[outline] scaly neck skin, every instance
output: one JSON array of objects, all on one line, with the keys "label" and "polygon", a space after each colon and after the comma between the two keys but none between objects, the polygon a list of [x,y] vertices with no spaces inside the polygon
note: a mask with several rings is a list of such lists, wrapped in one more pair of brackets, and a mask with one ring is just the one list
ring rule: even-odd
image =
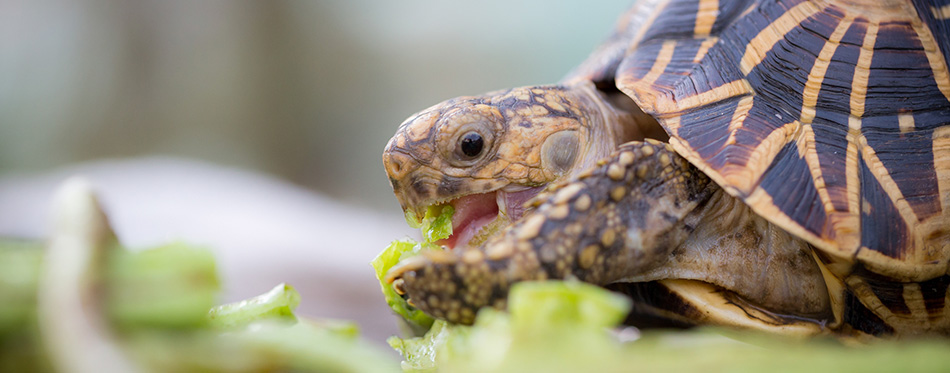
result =
[{"label": "scaly neck skin", "polygon": [[583,112],[587,114],[589,130],[586,151],[579,157],[578,162],[573,168],[572,177],[594,167],[597,161],[605,158],[615,151],[620,144],[635,140],[643,140],[644,136],[634,113],[623,109],[613,104],[606,93],[600,92],[589,80],[572,85],[571,89],[584,107]]},{"label": "scaly neck skin", "polygon": [[812,248],[807,242],[790,234],[753,212],[750,207],[714,184],[710,184],[711,195],[708,200],[685,216],[681,223],[690,228],[687,236],[656,262],[663,265],[622,278],[619,282],[646,282],[669,279],[699,280],[733,292],[761,308],[780,314],[820,320],[829,319],[829,295],[820,267],[811,254]]}]

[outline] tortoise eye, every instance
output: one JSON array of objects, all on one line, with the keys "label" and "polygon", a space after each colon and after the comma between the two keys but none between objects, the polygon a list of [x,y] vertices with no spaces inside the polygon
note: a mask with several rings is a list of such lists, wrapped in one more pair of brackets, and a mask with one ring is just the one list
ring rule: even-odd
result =
[{"label": "tortoise eye", "polygon": [[462,155],[470,159],[474,158],[480,155],[483,149],[484,143],[482,136],[478,133],[473,131],[465,134],[459,138],[459,149]]}]

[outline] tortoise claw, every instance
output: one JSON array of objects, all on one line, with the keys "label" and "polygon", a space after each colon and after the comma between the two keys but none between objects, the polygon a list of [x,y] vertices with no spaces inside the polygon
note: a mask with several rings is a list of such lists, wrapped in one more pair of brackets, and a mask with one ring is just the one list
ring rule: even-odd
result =
[{"label": "tortoise claw", "polygon": [[[465,251],[454,250],[452,251],[428,251],[421,255],[403,260],[387,273],[384,280],[392,286],[394,291],[405,299],[412,306],[434,317],[444,319],[454,323],[471,324],[478,309],[483,306],[493,305],[494,283],[491,273],[481,272],[487,270],[483,261],[471,261],[473,255]],[[475,275],[484,280],[483,287],[466,287],[462,285],[473,281]]]},{"label": "tortoise claw", "polygon": [[412,285],[417,285],[428,272],[437,272],[445,269],[458,261],[458,257],[452,252],[446,250],[444,251],[434,251],[426,252],[421,255],[405,259],[400,262],[389,270],[384,279],[388,283],[392,285],[394,291],[405,299],[410,306],[419,308],[413,300],[418,297],[425,294],[419,294],[421,290]]},{"label": "tortoise claw", "polygon": [[387,283],[395,285],[394,282],[403,278],[407,273],[421,270],[432,264],[452,264],[458,261],[458,257],[447,249],[442,251],[429,251],[417,256],[412,257],[402,260],[389,270],[384,278]]},{"label": "tortoise claw", "polygon": [[397,278],[392,282],[392,286],[394,290],[398,295],[402,296],[406,294],[405,285],[405,280],[401,278]]},{"label": "tortoise claw", "polygon": [[[400,282],[400,288],[404,282],[403,278],[406,273],[419,270],[425,267],[427,261],[424,256],[416,256],[401,261],[398,263],[387,272],[384,279],[386,283],[397,286],[396,282]],[[396,291],[401,295],[405,293],[397,289]]]}]

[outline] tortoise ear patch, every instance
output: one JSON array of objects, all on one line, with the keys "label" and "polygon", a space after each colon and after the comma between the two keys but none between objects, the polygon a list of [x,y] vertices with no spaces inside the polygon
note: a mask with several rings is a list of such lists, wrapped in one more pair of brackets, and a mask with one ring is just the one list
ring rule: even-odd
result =
[{"label": "tortoise ear patch", "polygon": [[543,168],[551,170],[556,173],[562,174],[571,169],[577,157],[579,146],[579,136],[576,130],[567,130],[555,133],[547,137],[541,147],[541,163]]}]

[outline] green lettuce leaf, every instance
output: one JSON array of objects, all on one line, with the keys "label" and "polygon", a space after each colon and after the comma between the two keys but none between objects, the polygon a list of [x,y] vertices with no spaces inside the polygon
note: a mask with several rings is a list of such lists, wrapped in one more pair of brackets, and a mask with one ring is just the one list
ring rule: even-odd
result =
[{"label": "green lettuce leaf", "polygon": [[[452,234],[451,218],[454,213],[454,208],[449,205],[429,207],[421,225],[417,225],[421,230],[424,242],[417,242],[411,239],[406,239],[394,241],[375,258],[371,262],[381,286],[386,302],[397,315],[401,316],[412,330],[422,333],[429,329],[433,323],[433,319],[421,311],[411,306],[393,289],[392,285],[385,281],[385,277],[389,270],[402,260],[417,255],[426,250],[441,250],[441,248],[431,242],[447,238]],[[407,214],[407,220],[411,226],[415,218],[410,219]]]},{"label": "green lettuce leaf", "polygon": [[222,371],[242,371],[357,372],[393,372],[397,366],[391,357],[377,347],[360,338],[357,325],[350,321],[325,319],[314,320],[297,317],[293,312],[300,300],[299,294],[290,285],[280,284],[269,292],[250,299],[212,308],[208,314],[208,327],[173,333],[142,330],[133,331],[125,336],[127,350],[151,371]]},{"label": "green lettuce leaf", "polygon": [[425,243],[432,243],[436,241],[448,238],[453,233],[453,229],[451,219],[454,213],[454,208],[450,205],[443,205],[439,206],[430,206],[427,211],[422,223],[421,228],[422,237]]},{"label": "green lettuce leaf", "polygon": [[292,286],[281,283],[268,292],[250,299],[214,307],[207,313],[211,326],[221,328],[231,328],[244,326],[253,322],[265,319],[281,319],[293,322],[298,321],[293,312],[300,303],[300,295]]},{"label": "green lettuce leaf", "polygon": [[630,299],[593,285],[577,281],[547,281],[545,282],[523,282],[512,287],[508,300],[508,309],[513,322],[527,328],[543,329],[551,325],[563,326],[570,325],[591,329],[612,327],[620,323],[629,311],[631,304]]},{"label": "green lettuce leaf", "polygon": [[391,337],[387,342],[405,358],[401,366],[405,372],[449,371],[454,372],[514,372],[537,371],[566,372],[632,372],[705,371],[760,372],[839,371],[870,372],[912,371],[917,372],[950,372],[950,341],[937,339],[883,340],[864,346],[847,345],[828,338],[797,339],[748,331],[708,328],[678,332],[653,330],[641,333],[633,328],[610,329],[619,323],[631,304],[628,299],[594,286],[571,282],[549,281],[541,283],[523,283],[514,285],[509,296],[509,313],[490,309],[480,310],[473,326],[450,325],[439,319],[425,336],[405,339]]},{"label": "green lettuce leaf", "polygon": [[215,303],[220,286],[214,257],[210,250],[181,243],[173,243],[140,251],[131,251],[119,248],[110,252],[105,276],[110,285],[107,302],[111,320],[121,328],[151,327],[156,328],[188,328],[204,326],[207,322],[207,312]]},{"label": "green lettuce leaf", "polygon": [[404,319],[411,329],[425,331],[432,325],[433,319],[421,311],[409,305],[405,299],[395,292],[392,285],[385,281],[385,274],[402,259],[417,255],[422,251],[428,249],[439,249],[434,245],[416,242],[410,239],[405,239],[393,242],[371,262],[381,286],[386,302],[393,311]]},{"label": "green lettuce leaf", "polygon": [[[387,342],[405,358],[402,366],[405,371],[430,371],[436,369],[448,371],[545,371],[549,370],[564,371],[567,366],[583,372],[592,366],[586,366],[594,359],[611,359],[621,346],[607,329],[621,321],[631,306],[627,298],[592,285],[573,281],[519,282],[514,285],[509,295],[509,313],[487,308],[480,311],[473,326],[450,325],[441,320],[436,322],[428,333],[422,337],[403,339],[392,337]],[[577,354],[587,355],[576,359]]]}]

